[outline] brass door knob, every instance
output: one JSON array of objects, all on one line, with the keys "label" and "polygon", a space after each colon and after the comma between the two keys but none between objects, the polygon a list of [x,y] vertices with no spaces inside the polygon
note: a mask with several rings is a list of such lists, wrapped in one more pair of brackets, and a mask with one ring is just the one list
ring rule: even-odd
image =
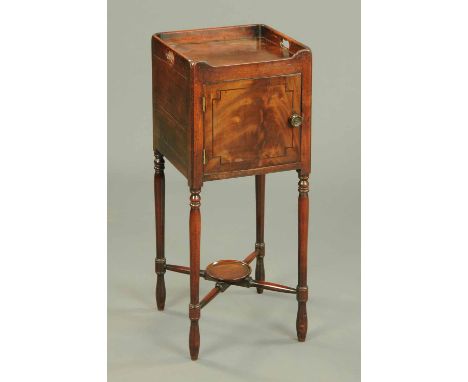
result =
[{"label": "brass door knob", "polygon": [[292,127],[298,127],[302,125],[303,119],[299,114],[293,113],[289,118],[289,122]]}]

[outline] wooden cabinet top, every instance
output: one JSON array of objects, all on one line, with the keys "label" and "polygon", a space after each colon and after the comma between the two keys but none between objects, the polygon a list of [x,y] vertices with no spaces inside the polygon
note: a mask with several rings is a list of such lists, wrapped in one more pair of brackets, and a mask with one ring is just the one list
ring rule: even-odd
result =
[{"label": "wooden cabinet top", "polygon": [[186,177],[191,188],[199,189],[205,181],[295,169],[307,175],[310,171],[311,70],[312,62],[311,51],[307,46],[268,26],[261,24],[155,33],[152,37],[153,107],[153,149],[162,154]]},{"label": "wooden cabinet top", "polygon": [[265,62],[288,59],[301,50],[310,50],[307,46],[280,32],[268,26],[260,24],[253,25],[213,28],[158,33],[153,36],[162,41],[183,57],[192,62],[204,62],[209,65],[215,67],[248,63]]}]

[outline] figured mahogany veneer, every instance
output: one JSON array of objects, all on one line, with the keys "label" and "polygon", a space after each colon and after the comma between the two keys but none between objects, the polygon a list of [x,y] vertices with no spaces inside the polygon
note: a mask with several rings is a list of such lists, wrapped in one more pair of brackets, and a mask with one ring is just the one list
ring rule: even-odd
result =
[{"label": "figured mahogany veneer", "polygon": [[263,168],[279,164],[300,163],[300,129],[292,128],[287,119],[294,113],[301,113],[301,77],[299,73],[295,75],[271,77],[251,80],[229,81],[204,86],[207,106],[204,115],[205,164],[204,169],[205,176],[215,173],[226,172],[248,168]]},{"label": "figured mahogany veneer", "polygon": [[[298,302],[296,329],[298,340],[305,341],[307,329],[307,239],[309,204],[308,197],[311,139],[311,84],[312,58],[310,48],[296,40],[266,25],[249,25],[156,33],[152,38],[153,145],[155,156],[155,171],[154,180],[157,246],[155,268],[157,276],[156,297],[158,310],[164,310],[166,295],[165,274],[167,270],[190,275],[190,293],[189,316],[190,322],[189,345],[191,359],[197,359],[200,345],[199,321],[201,309],[232,285],[256,289],[259,294],[268,291],[295,294]],[[200,269],[201,191],[204,182],[249,175],[255,175],[256,225],[255,250],[242,261],[224,260],[210,264],[205,270]],[[298,217],[298,282],[295,288],[265,281],[264,256],[265,174],[295,169],[299,176]],[[187,179],[190,192],[190,216],[189,220],[190,240],[190,267],[166,263],[164,243],[165,191],[164,163],[167,158]],[[215,286],[201,301],[199,295],[199,278],[216,282]],[[255,260],[255,278],[250,277],[251,269],[249,264]]]}]

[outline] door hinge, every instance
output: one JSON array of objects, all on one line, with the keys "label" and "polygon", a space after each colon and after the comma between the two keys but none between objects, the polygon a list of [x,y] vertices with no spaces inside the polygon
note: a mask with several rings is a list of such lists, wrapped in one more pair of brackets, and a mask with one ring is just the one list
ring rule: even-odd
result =
[{"label": "door hinge", "polygon": [[206,151],[207,150],[203,149],[203,163],[205,166],[206,162]]},{"label": "door hinge", "polygon": [[206,110],[206,99],[204,95],[202,98],[202,107],[204,113]]}]

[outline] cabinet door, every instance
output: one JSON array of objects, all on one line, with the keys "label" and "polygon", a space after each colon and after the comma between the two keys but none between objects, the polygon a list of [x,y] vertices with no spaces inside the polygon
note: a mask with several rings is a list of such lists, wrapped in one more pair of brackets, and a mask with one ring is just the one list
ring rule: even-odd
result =
[{"label": "cabinet door", "polygon": [[298,162],[300,161],[300,150],[301,126],[293,127],[289,119],[294,113],[302,117],[301,102],[301,77],[299,73],[293,75],[231,81],[205,85],[204,89],[206,102],[204,117],[204,147],[205,151],[204,168],[205,174],[262,168]]}]

